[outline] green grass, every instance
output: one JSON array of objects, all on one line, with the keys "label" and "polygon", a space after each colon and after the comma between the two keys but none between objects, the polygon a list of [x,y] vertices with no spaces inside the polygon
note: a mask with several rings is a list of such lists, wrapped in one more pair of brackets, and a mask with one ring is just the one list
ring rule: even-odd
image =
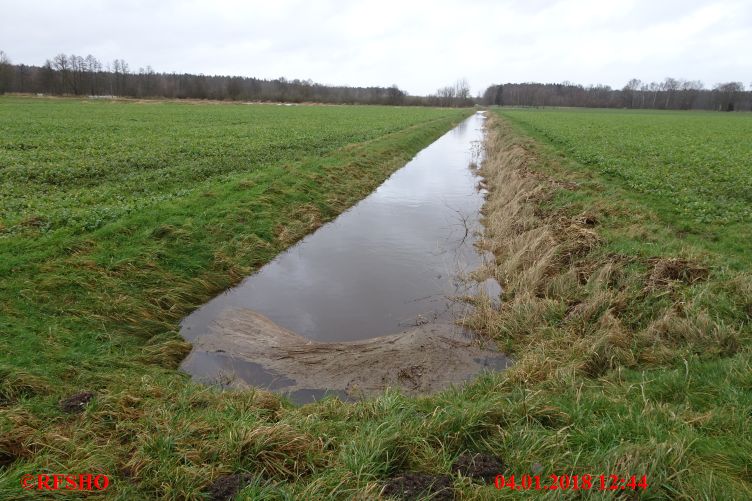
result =
[{"label": "green grass", "polygon": [[[557,223],[591,217],[601,240],[598,245],[552,276],[548,289],[538,298],[517,300],[509,290],[508,308],[490,328],[507,349],[519,355],[518,379],[531,378],[516,387],[559,419],[552,426],[534,422],[512,427],[521,465],[541,457],[549,458],[546,470],[554,472],[564,468],[646,473],[653,483],[644,496],[649,499],[749,499],[752,494],[752,324],[752,263],[749,246],[752,223],[750,212],[752,174],[750,138],[752,115],[584,110],[503,110],[496,110],[508,126],[504,133],[536,156],[534,170],[562,185],[538,203],[541,216]],[[658,262],[678,257],[688,270],[708,269],[708,277],[697,281],[682,278],[657,286],[650,281]],[[593,306],[583,311],[584,324],[573,314],[579,304]],[[553,372],[535,377],[537,367]],[[592,375],[594,359],[599,370]]]},{"label": "green grass", "polygon": [[502,115],[520,126],[523,131],[553,146],[588,172],[600,174],[607,189],[621,188],[620,197],[625,195],[636,204],[652,210],[688,242],[694,246],[723,254],[735,267],[749,269],[752,264],[752,254],[747,243],[752,240],[752,115],[744,113],[728,114],[708,112],[694,112],[583,110],[503,110]]},{"label": "green grass", "polygon": [[[750,216],[740,204],[748,194],[736,189],[750,182],[742,142],[716,147],[727,135],[744,134],[751,122],[743,115],[577,111],[502,111],[518,140],[537,156],[530,169],[577,189],[559,189],[539,203],[539,213],[557,220],[593,212],[601,244],[581,258],[585,267],[620,255],[620,267],[604,280],[581,283],[565,274],[541,301],[545,315],[523,313],[492,334],[522,362],[508,372],[483,376],[468,386],[425,398],[409,398],[392,391],[370,401],[348,404],[332,398],[300,408],[263,391],[226,392],[193,384],[174,370],[187,348],[176,332],[181,316],[272,258],[279,251],[359,199],[401,164],[463,117],[468,111],[366,107],[293,107],[157,103],[114,103],[0,98],[0,155],[2,228],[0,236],[0,499],[28,499],[19,487],[22,474],[100,472],[111,475],[109,497],[117,499],[207,499],[207,487],[221,474],[250,473],[257,479],[238,496],[243,499],[366,499],[375,497],[386,479],[407,470],[444,475],[462,451],[490,452],[505,460],[507,474],[648,474],[644,499],[752,499],[752,353],[749,348],[752,283],[745,246]],[[596,292],[624,300],[614,312],[629,332],[642,333],[668,309],[685,312],[664,327],[663,338],[634,335],[625,349],[604,340],[597,353],[606,357],[592,375],[576,368],[592,359],[601,309],[584,321],[567,318],[569,304],[586,303]],[[651,258],[681,257],[709,270],[707,281],[646,290]],[[454,485],[464,499],[521,499],[541,497],[539,492],[496,491],[492,486],[456,477]],[[82,389],[98,393],[81,415],[60,413],[57,400]],[[546,362],[544,376],[526,379],[526,351]],[[704,161],[677,160],[686,151],[675,138],[682,135]],[[705,172],[702,165],[714,165],[713,185],[677,171]],[[615,499],[613,493],[581,492],[586,499]],[[665,192],[658,181],[671,178],[675,187]]]},{"label": "green grass", "polygon": [[4,98],[0,102],[0,165],[3,171],[0,197],[0,221],[5,235],[23,233],[30,225],[46,232],[60,230],[78,233],[90,231],[135,212],[147,211],[169,201],[212,189],[218,183],[236,180],[239,175],[248,175],[331,152],[348,144],[364,142],[448,115],[438,110],[376,107],[175,104],[170,102],[128,103],[68,100],[37,100]]},{"label": "green grass", "polygon": [[[80,469],[78,461],[102,447],[108,459],[86,463],[88,468],[117,474],[138,445],[114,447],[106,435],[90,437],[74,445],[84,456],[62,454],[49,434],[76,432],[57,408],[57,399],[84,388],[112,395],[148,380],[159,380],[158,387],[176,385],[186,391],[200,391],[173,369],[187,349],[177,333],[178,321],[192,309],[253,271],[287,246],[360,199],[416,153],[469,114],[468,110],[374,107],[181,104],[2,98],[0,102],[0,380],[0,456],[4,457],[0,482],[2,492],[18,492],[18,478],[23,472]],[[151,416],[125,427],[151,425]],[[174,479],[178,490],[195,488]],[[5,463],[20,457],[11,470]],[[205,472],[211,478],[216,465]]]}]

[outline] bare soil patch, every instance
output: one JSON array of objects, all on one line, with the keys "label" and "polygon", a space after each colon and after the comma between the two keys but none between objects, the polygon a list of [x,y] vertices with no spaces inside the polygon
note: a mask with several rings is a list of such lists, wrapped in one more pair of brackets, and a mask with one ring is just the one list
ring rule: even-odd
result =
[{"label": "bare soil patch", "polygon": [[483,453],[467,453],[461,455],[452,466],[452,471],[471,478],[480,479],[486,482],[493,482],[496,476],[502,473],[504,469],[504,465],[501,460],[491,455]]},{"label": "bare soil patch", "polygon": [[234,498],[239,491],[252,482],[253,476],[249,474],[233,474],[220,477],[210,486],[209,494],[211,501],[228,501]]},{"label": "bare soil patch", "polygon": [[80,412],[85,408],[86,404],[94,398],[94,393],[88,391],[84,391],[73,395],[60,401],[59,405],[62,411],[69,413],[76,413]]},{"label": "bare soil patch", "polygon": [[446,475],[433,475],[408,473],[401,476],[390,479],[386,484],[382,492],[384,496],[392,497],[404,500],[411,500],[428,498],[432,500],[455,500],[455,495],[452,486],[452,478]]}]

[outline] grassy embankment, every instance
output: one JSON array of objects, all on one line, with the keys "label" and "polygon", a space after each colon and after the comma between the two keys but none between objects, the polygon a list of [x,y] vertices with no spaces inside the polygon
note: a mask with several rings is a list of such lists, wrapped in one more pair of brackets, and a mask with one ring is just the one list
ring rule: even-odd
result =
[{"label": "grassy embankment", "polygon": [[[159,103],[119,103],[36,99],[0,98],[0,491],[3,499],[25,497],[18,480],[25,473],[102,471],[114,477],[109,493],[129,499],[154,497],[195,498],[222,471],[276,463],[280,473],[289,472],[291,460],[249,453],[248,448],[303,447],[295,428],[278,421],[279,399],[262,393],[226,396],[193,384],[173,370],[189,346],[177,335],[178,321],[190,310],[243,277],[297,239],[357,201],[422,148],[470,113],[466,110],[328,106],[297,107]],[[71,416],[58,409],[58,399],[85,390],[97,393],[84,414]],[[198,455],[182,450],[187,439],[201,446]],[[313,441],[303,446],[318,451],[324,442]]]},{"label": "grassy embankment", "polygon": [[[317,224],[300,200],[303,193],[330,208],[326,217],[368,189],[353,189],[341,172],[379,172],[380,158],[401,160],[447,127],[451,117],[431,126],[290,164],[290,175],[283,168],[236,173],[207,187],[188,181],[191,194],[104,224],[97,230],[72,230],[45,236],[45,219],[33,212],[15,220],[3,244],[2,316],[3,344],[0,491],[21,499],[17,481],[22,473],[99,471],[113,475],[112,496],[122,498],[204,499],[213,480],[228,473],[248,473],[250,483],[239,496],[251,499],[316,499],[378,496],[384,482],[406,470],[446,475],[454,459],[464,451],[489,452],[504,459],[507,475],[572,473],[648,475],[647,499],[749,499],[752,495],[750,467],[752,400],[752,357],[749,348],[752,283],[744,238],[750,231],[748,158],[751,118],[744,115],[567,111],[506,111],[490,124],[485,174],[491,194],[486,208],[487,246],[497,254],[497,266],[491,270],[506,287],[501,310],[482,307],[470,322],[515,355],[518,364],[506,372],[483,377],[465,388],[414,400],[392,392],[368,402],[345,404],[334,399],[296,408],[265,392],[224,393],[190,384],[170,369],[185,350],[174,330],[185,305],[194,304],[261,264],[286,244],[285,229],[298,236]],[[487,485],[454,476],[454,487],[463,498],[514,499],[540,496],[540,492],[498,491]],[[81,388],[98,392],[81,415],[59,413],[56,400]],[[33,152],[20,131],[8,151]],[[614,497],[614,492],[580,491],[562,497]],[[4,132],[21,118],[1,116]],[[356,169],[343,167],[354,157],[364,163]]]},{"label": "grassy embankment", "polygon": [[752,228],[752,115],[577,110],[501,110],[491,125],[484,173],[491,193],[486,209],[486,247],[497,255],[497,264],[485,272],[494,274],[505,287],[502,309],[481,308],[467,323],[497,339],[518,362],[500,378],[492,391],[506,393],[505,412],[516,409],[519,415],[502,421],[500,450],[512,464],[510,472],[525,473],[530,463],[542,463],[544,473],[647,474],[649,489],[641,494],[648,499],[750,499],[752,495],[752,353],[750,349],[752,307],[751,242]]}]

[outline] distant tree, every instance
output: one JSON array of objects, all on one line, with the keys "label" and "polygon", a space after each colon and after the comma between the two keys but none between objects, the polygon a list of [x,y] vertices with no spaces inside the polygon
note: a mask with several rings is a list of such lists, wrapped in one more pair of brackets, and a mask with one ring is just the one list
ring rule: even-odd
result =
[{"label": "distant tree", "polygon": [[399,87],[395,84],[387,89],[387,104],[395,105],[399,105],[403,103],[405,97],[405,93],[399,89]]},{"label": "distant tree", "polygon": [[466,79],[459,79],[452,85],[446,86],[438,89],[435,95],[428,96],[428,102],[434,105],[443,106],[468,106],[472,104],[472,100],[470,97],[470,88]]},{"label": "distant tree", "polygon": [[669,110],[671,100],[675,93],[679,89],[680,83],[675,78],[667,77],[661,85],[661,90],[665,91],[666,97],[664,108]]},{"label": "distant tree", "polygon": [[625,98],[625,105],[633,109],[636,105],[636,101],[637,95],[642,83],[639,79],[633,78],[627,83],[623,89],[623,93]]},{"label": "distant tree", "polygon": [[693,108],[700,93],[703,90],[704,86],[702,82],[698,80],[697,81],[681,80],[680,83],[680,95],[678,105],[679,108],[685,110]]},{"label": "distant tree", "polygon": [[68,58],[70,66],[70,81],[71,89],[74,95],[80,95],[83,91],[84,82],[87,71],[85,58],[72,54]]},{"label": "distant tree", "polygon": [[116,95],[125,95],[126,93],[127,79],[129,71],[129,66],[123,59],[115,59],[112,63],[112,67],[111,94]]},{"label": "distant tree", "polygon": [[70,92],[71,87],[70,82],[70,63],[67,55],[60,53],[52,59],[52,66],[56,71],[59,76],[60,88],[62,93]]},{"label": "distant tree", "polygon": [[10,59],[4,51],[0,50],[0,94],[3,94],[8,91],[11,85],[12,70],[11,63]]},{"label": "distant tree", "polygon": [[58,93],[56,85],[57,76],[56,71],[53,67],[53,63],[48,59],[45,63],[41,70],[41,88],[44,93],[48,93],[53,94]]},{"label": "distant tree", "polygon": [[227,95],[230,99],[235,100],[240,99],[242,94],[243,88],[243,79],[239,77],[232,77],[228,79],[226,89]]},{"label": "distant tree", "polygon": [[11,73],[8,91],[22,92],[27,89],[37,92],[38,82],[36,78],[37,73],[36,73],[35,68],[25,65],[9,65],[7,70]]},{"label": "distant tree", "polygon": [[734,111],[737,109],[736,102],[744,91],[744,85],[740,82],[729,82],[727,83],[721,83],[716,85],[714,89],[716,96],[716,101],[718,105],[718,109],[721,111]]},{"label": "distant tree", "polygon": [[85,59],[85,66],[87,74],[86,82],[87,84],[87,90],[90,95],[95,95],[99,94],[99,74],[101,71],[101,64],[93,55],[89,54]]},{"label": "distant tree", "polygon": [[467,101],[470,97],[470,88],[467,80],[463,78],[458,80],[457,81],[454,86],[454,92],[455,96],[458,100]]}]

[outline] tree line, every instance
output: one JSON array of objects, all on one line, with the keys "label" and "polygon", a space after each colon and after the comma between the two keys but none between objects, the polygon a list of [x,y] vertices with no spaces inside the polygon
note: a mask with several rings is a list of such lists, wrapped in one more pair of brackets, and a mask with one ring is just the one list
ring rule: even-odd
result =
[{"label": "tree line", "polygon": [[125,60],[119,59],[104,64],[92,55],[86,56],[59,54],[39,66],[12,63],[6,54],[0,50],[0,94],[7,92],[84,96],[111,96],[143,98],[197,99],[285,102],[313,102],[345,104],[419,105],[452,107],[482,105],[550,107],[559,106],[617,108],[640,108],[689,110],[752,111],[752,87],[748,92],[741,82],[720,83],[709,89],[698,81],[667,78],[662,82],[647,83],[633,78],[621,90],[601,85],[588,87],[567,82],[556,84],[532,83],[508,83],[489,86],[481,97],[471,98],[468,82],[461,78],[455,84],[439,88],[435,93],[425,96],[411,96],[394,85],[387,87],[328,86],[306,80],[280,78],[271,80],[248,77],[156,72],[149,66],[133,71]]},{"label": "tree line", "polygon": [[634,78],[621,89],[614,89],[609,86],[600,85],[587,87],[566,82],[559,84],[529,83],[492,85],[487,88],[480,101],[485,105],[542,107],[550,106],[651,109],[690,110],[746,111],[752,111],[752,85],[748,92],[741,82],[720,83],[708,89],[699,81],[666,78],[663,82],[646,83]]},{"label": "tree line", "polygon": [[395,85],[388,87],[360,87],[323,85],[309,80],[289,80],[282,78],[269,80],[249,77],[164,73],[156,72],[149,66],[133,71],[127,62],[120,59],[104,64],[92,55],[85,56],[60,54],[48,60],[41,66],[13,64],[4,52],[0,51],[0,95],[4,92],[83,96],[110,96],[143,98],[197,99],[285,102],[314,102],[344,104],[416,105],[435,106],[469,106],[473,104],[467,82],[462,80],[453,86],[444,87],[431,96],[410,96]]}]

